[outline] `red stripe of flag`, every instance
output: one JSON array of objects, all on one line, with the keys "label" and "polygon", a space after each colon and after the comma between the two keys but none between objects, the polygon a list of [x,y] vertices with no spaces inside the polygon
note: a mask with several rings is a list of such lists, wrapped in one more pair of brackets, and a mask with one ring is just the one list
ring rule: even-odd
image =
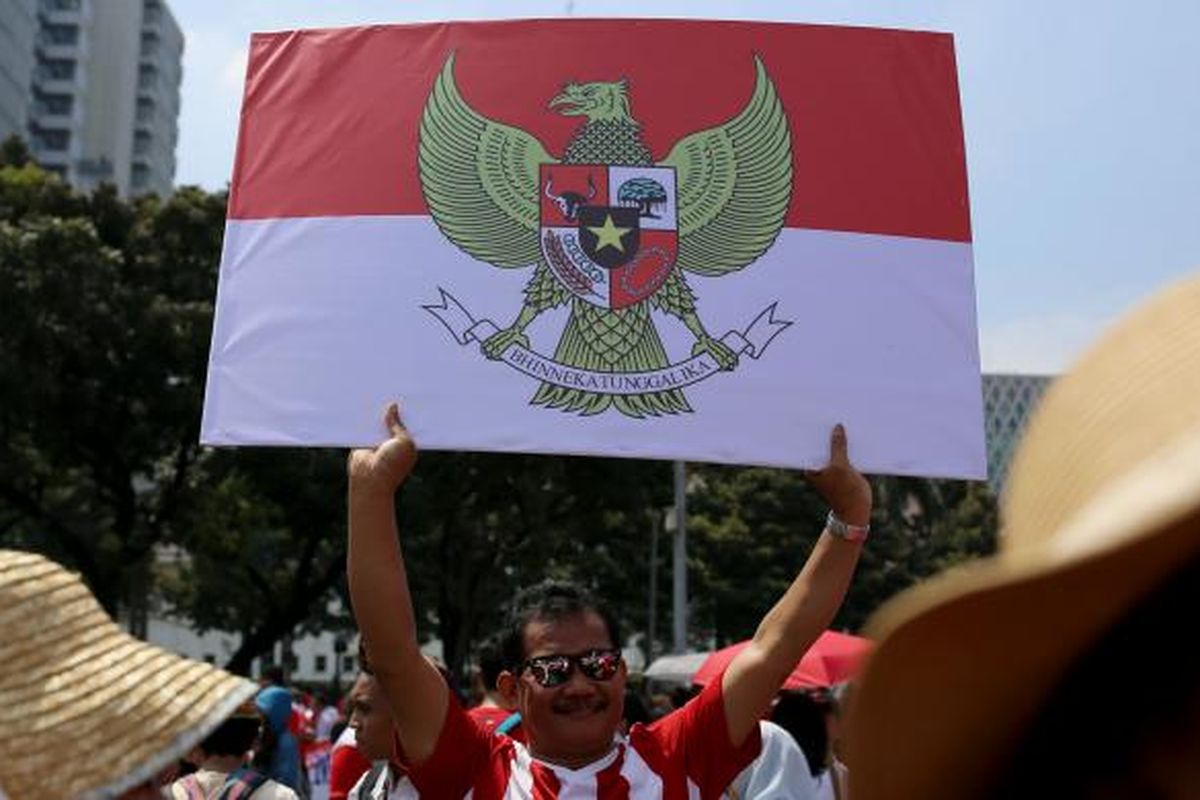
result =
[{"label": "red stripe of flag", "polygon": [[744,107],[754,86],[753,56],[758,53],[775,83],[791,125],[795,181],[786,226],[970,241],[964,149],[952,37],[946,34],[803,25],[655,20],[542,20],[393,26],[256,34],[252,41],[229,215],[239,219],[427,213],[417,174],[416,149],[420,116],[434,79],[449,54],[455,52],[457,84],[468,103],[490,118],[531,132],[558,158],[580,121],[555,114],[546,105],[565,82],[628,80],[632,110],[657,161],[687,134],[723,123]]}]

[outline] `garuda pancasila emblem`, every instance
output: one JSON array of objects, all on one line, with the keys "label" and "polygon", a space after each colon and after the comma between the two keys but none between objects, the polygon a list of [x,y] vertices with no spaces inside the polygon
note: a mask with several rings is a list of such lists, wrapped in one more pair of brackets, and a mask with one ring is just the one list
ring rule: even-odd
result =
[{"label": "garuda pancasila emblem", "polygon": [[[651,314],[652,308],[678,318],[694,338],[690,370],[733,370],[741,352],[759,357],[769,341],[789,323],[773,320],[773,304],[743,333],[714,338],[703,325],[684,273],[716,278],[742,269],[768,251],[783,226],[793,183],[788,120],[764,64],[755,56],[756,88],[742,111],[722,125],[685,136],[657,163],[632,113],[627,81],[565,84],[548,109],[583,120],[559,160],[529,133],[487,118],[473,110],[456,87],[452,54],[437,78],[426,105],[420,127],[419,174],[427,205],[440,230],[458,247],[476,259],[501,268],[533,268],[522,308],[507,328],[475,325],[471,333],[455,332],[464,344],[474,335],[488,358],[505,360],[543,381],[530,402],[587,416],[613,408],[632,418],[692,411],[680,387],[696,380],[675,376]],[[532,354],[525,329],[540,313],[570,303],[570,313],[552,360]],[[442,306],[425,306],[454,331],[447,319],[449,302],[471,323],[475,322],[444,289]]]}]

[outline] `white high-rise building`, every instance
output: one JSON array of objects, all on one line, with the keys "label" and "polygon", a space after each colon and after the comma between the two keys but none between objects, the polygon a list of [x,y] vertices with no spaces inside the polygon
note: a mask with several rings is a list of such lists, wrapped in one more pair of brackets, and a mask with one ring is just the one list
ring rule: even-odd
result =
[{"label": "white high-rise building", "polygon": [[140,33],[132,163],[130,179],[132,193],[139,194],[149,191],[164,195],[171,191],[176,169],[175,153],[178,140],[178,122],[180,111],[180,87],[182,79],[183,34],[167,5],[159,0],[143,0]]},{"label": "white high-rise building", "polygon": [[[183,45],[182,32],[162,0],[2,0],[7,21],[11,5],[34,13],[34,34],[25,26],[22,35],[30,38],[25,46],[15,37],[12,50],[30,54],[32,73],[27,90],[27,120],[23,130],[39,163],[82,190],[90,190],[101,182],[114,183],[123,196],[148,193],[169,194],[174,179]],[[0,65],[12,60],[18,69],[18,57],[3,55]]]},{"label": "white high-rise building", "polygon": [[37,29],[37,0],[0,0],[0,141],[15,133],[26,136],[29,106],[29,99],[35,61],[33,44]]}]

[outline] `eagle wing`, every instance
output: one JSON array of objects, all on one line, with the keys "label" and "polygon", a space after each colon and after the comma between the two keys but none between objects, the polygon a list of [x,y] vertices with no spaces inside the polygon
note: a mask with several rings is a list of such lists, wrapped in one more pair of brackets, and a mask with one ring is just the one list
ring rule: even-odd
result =
[{"label": "eagle wing", "polygon": [[789,125],[778,96],[761,60],[755,56],[756,80],[754,94],[745,108],[725,124],[686,136],[677,143],[661,165],[675,167],[677,177],[679,240],[677,263],[684,269],[704,276],[718,276],[743,268],[758,258],[770,247],[782,227],[790,199],[792,180],[792,162]]},{"label": "eagle wing", "polygon": [[473,257],[499,267],[523,267],[539,261],[539,164],[555,162],[536,138],[519,129],[489,120],[470,107],[459,92],[454,79],[454,54],[449,56],[436,80],[422,115],[418,158],[420,178],[425,200],[437,225],[450,240]]}]

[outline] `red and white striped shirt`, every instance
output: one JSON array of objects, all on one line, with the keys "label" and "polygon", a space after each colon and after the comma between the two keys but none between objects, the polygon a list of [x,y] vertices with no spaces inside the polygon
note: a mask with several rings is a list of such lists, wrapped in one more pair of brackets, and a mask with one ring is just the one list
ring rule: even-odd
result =
[{"label": "red and white striped shirt", "polygon": [[608,755],[580,769],[570,769],[536,760],[522,743],[492,733],[470,717],[453,699],[448,704],[447,715],[433,754],[421,764],[410,768],[410,776],[422,797],[479,800],[718,800],[729,783],[757,756],[761,744],[757,725],[742,746],[734,749],[729,739],[719,678],[682,708],[648,726],[638,724]]}]

